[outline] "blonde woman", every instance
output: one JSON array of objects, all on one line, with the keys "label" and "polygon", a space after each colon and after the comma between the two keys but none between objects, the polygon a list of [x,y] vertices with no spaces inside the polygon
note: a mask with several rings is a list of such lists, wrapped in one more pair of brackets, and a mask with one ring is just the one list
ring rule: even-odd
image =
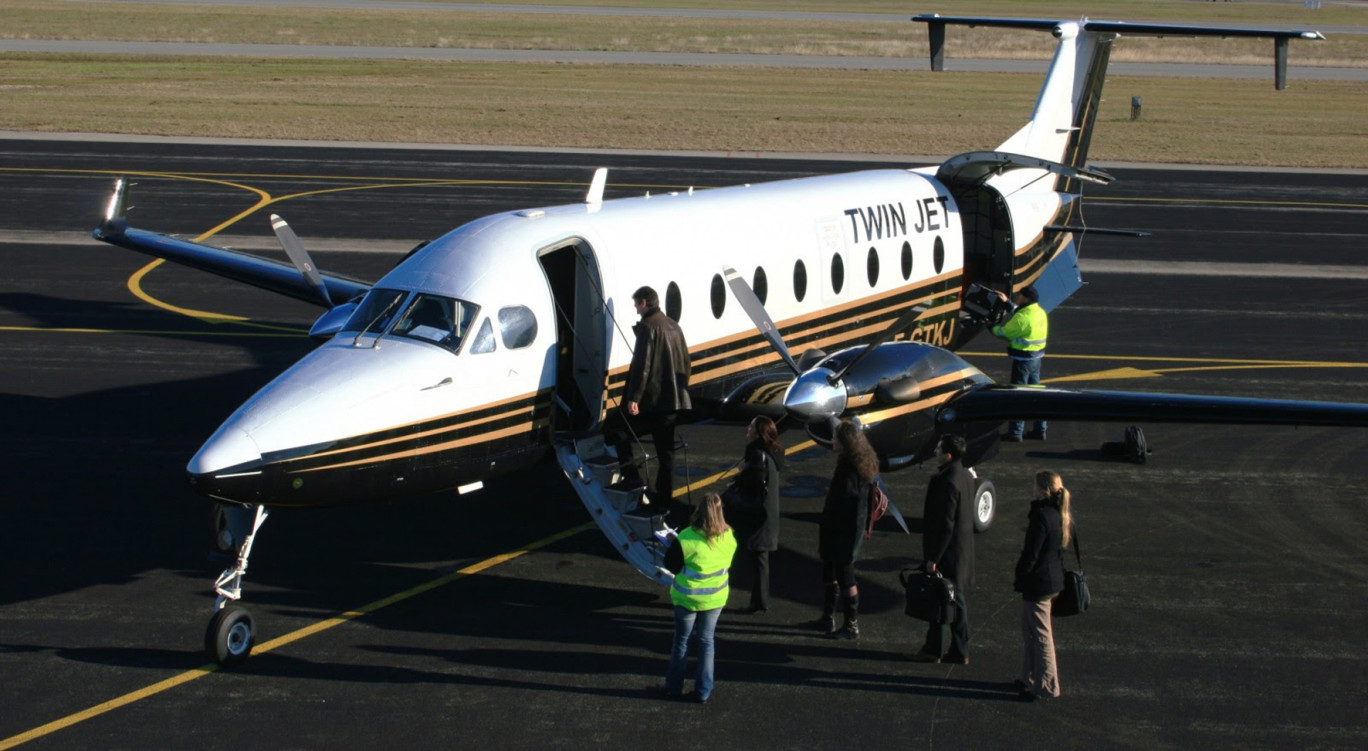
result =
[{"label": "blonde woman", "polygon": [[671,698],[681,698],[690,637],[696,633],[699,649],[693,698],[700,703],[707,702],[712,693],[714,681],[714,636],[716,625],[729,596],[728,570],[738,544],[724,517],[721,497],[715,493],[708,493],[694,512],[690,525],[679,533],[666,555],[665,566],[676,574],[671,589],[675,625],[672,649],[663,690]]},{"label": "blonde woman", "polygon": [[1033,701],[1041,697],[1057,698],[1060,694],[1051,619],[1052,601],[1064,587],[1063,551],[1070,541],[1071,527],[1070,494],[1057,473],[1046,470],[1036,473],[1034,490],[1035,500],[1031,503],[1025,542],[1016,566],[1014,590],[1023,595],[1022,630],[1024,642],[1022,674],[1016,685],[1023,700]]}]

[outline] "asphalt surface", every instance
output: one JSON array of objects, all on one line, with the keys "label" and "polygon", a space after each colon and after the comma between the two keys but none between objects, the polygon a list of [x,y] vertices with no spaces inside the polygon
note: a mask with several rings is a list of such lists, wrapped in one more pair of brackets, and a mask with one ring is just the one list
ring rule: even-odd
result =
[{"label": "asphalt surface", "polygon": [[[1366,430],[1144,425],[1154,453],[1144,467],[1105,460],[1097,446],[1120,437],[1122,425],[1054,423],[1047,442],[1009,446],[983,470],[1003,496],[996,525],[976,539],[979,582],[969,593],[973,661],[966,667],[911,665],[899,656],[920,646],[922,628],[902,615],[897,572],[919,553],[919,540],[883,525],[860,561],[863,637],[855,643],[820,640],[801,625],[818,613],[816,520],[832,462],[821,450],[798,450],[785,473],[781,550],[774,556],[775,607],[763,617],[726,613],[719,627],[718,690],[704,708],[653,697],[664,671],[672,621],[665,593],[618,559],[596,530],[553,466],[468,496],[271,515],[256,545],[244,592],[261,630],[258,654],[235,670],[208,670],[201,648],[219,564],[208,561],[209,504],[189,491],[182,476],[187,458],[235,406],[311,346],[302,336],[261,327],[307,328],[317,310],[188,270],[161,267],[131,282],[149,259],[88,240],[116,175],[134,174],[132,222],[146,228],[198,236],[254,205],[260,189],[281,200],[219,231],[269,246],[268,213],[285,215],[324,268],[373,278],[407,245],[494,210],[581,201],[594,166],[610,166],[608,198],[690,185],[705,187],[872,166],[803,160],[0,140],[0,445],[6,487],[0,508],[0,749],[206,748],[694,747],[719,743],[738,748],[1131,747],[1362,748],[1367,741],[1368,595]],[[1315,272],[1366,266],[1368,190],[1360,174],[1116,169],[1117,182],[1090,195],[1089,224],[1155,232],[1149,239],[1088,236],[1083,248],[1088,285],[1055,313],[1045,375],[1105,388],[1368,402],[1364,280]],[[1040,705],[1013,702],[1021,645],[1011,571],[1021,540],[1031,474],[1056,468],[1072,490],[1094,610],[1055,625],[1064,697]],[[701,480],[733,463],[745,439],[735,427],[693,426],[685,476]],[[927,472],[915,468],[888,476],[893,498],[917,525]],[[967,358],[997,378],[1007,366],[991,342],[974,342]],[[163,306],[245,316],[250,322],[210,324]],[[465,576],[459,572],[568,532],[564,537]],[[748,575],[741,566],[732,602],[745,603]]]}]

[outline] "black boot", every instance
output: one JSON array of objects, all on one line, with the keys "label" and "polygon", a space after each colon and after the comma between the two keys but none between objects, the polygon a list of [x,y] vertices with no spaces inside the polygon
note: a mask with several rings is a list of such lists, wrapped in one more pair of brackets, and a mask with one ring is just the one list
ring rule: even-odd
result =
[{"label": "black boot", "polygon": [[844,605],[844,622],[842,627],[836,637],[851,640],[855,640],[859,638],[858,614],[858,595],[847,598]]}]

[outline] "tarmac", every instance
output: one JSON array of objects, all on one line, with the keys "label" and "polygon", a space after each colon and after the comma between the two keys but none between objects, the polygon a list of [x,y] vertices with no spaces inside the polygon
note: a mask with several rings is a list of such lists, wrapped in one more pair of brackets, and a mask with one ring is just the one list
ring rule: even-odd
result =
[{"label": "tarmac", "polygon": [[[301,334],[318,310],[256,290],[89,241],[116,175],[134,175],[131,219],[136,226],[195,237],[256,204],[259,189],[280,200],[221,231],[255,242],[271,237],[267,213],[284,215],[323,268],[376,279],[407,245],[493,211],[582,201],[594,167],[610,166],[608,198],[693,185],[700,188],[878,166],[868,161],[205,144],[0,139],[0,447],[7,485],[0,507],[0,748],[442,748],[699,747],[699,737],[741,748],[1131,747],[1362,748],[1367,741],[1368,595],[1368,433],[1358,429],[1142,425],[1154,453],[1143,466],[1108,460],[1099,450],[1124,424],[1052,423],[1047,442],[1010,445],[980,471],[996,483],[1001,501],[994,527],[976,537],[977,583],[968,593],[973,634],[969,666],[913,665],[900,657],[921,645],[922,625],[903,616],[897,573],[921,555],[917,530],[928,471],[913,468],[885,478],[914,535],[882,522],[860,559],[862,639],[825,641],[805,626],[820,606],[815,526],[833,461],[789,430],[780,549],[773,558],[775,607],[761,617],[727,611],[719,625],[718,688],[706,707],[658,700],[672,624],[666,593],[618,559],[552,466],[467,495],[272,515],[259,537],[244,591],[262,634],[254,657],[231,671],[207,666],[201,643],[213,601],[209,503],[186,486],[185,461],[231,410],[312,346]],[[1085,287],[1055,312],[1045,378],[1099,388],[1368,402],[1363,278],[1368,188],[1356,174],[1116,168],[1117,182],[1088,194],[1088,225],[1154,232],[1150,238],[1085,237]],[[1073,492],[1093,610],[1055,624],[1063,697],[1029,705],[1014,700],[1022,647],[1011,574],[1023,533],[1030,478],[1038,468],[1057,469]],[[744,433],[731,425],[693,425],[679,483],[695,499],[740,455]],[[986,339],[960,352],[990,375],[1006,378],[1007,359]],[[731,602],[745,604],[750,574],[738,566]],[[187,309],[247,318],[210,324]]]}]

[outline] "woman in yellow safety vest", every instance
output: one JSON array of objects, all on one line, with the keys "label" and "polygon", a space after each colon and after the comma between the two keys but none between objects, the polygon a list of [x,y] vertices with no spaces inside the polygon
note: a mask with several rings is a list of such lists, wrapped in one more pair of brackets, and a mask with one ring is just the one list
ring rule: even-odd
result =
[{"label": "woman in yellow safety vest", "polygon": [[665,566],[676,574],[670,591],[675,625],[672,650],[663,691],[671,698],[681,698],[690,637],[696,634],[699,649],[693,699],[701,704],[709,700],[714,685],[714,634],[717,622],[729,596],[728,569],[738,545],[725,519],[720,495],[709,492],[695,511],[689,526],[680,531],[665,557]]}]

